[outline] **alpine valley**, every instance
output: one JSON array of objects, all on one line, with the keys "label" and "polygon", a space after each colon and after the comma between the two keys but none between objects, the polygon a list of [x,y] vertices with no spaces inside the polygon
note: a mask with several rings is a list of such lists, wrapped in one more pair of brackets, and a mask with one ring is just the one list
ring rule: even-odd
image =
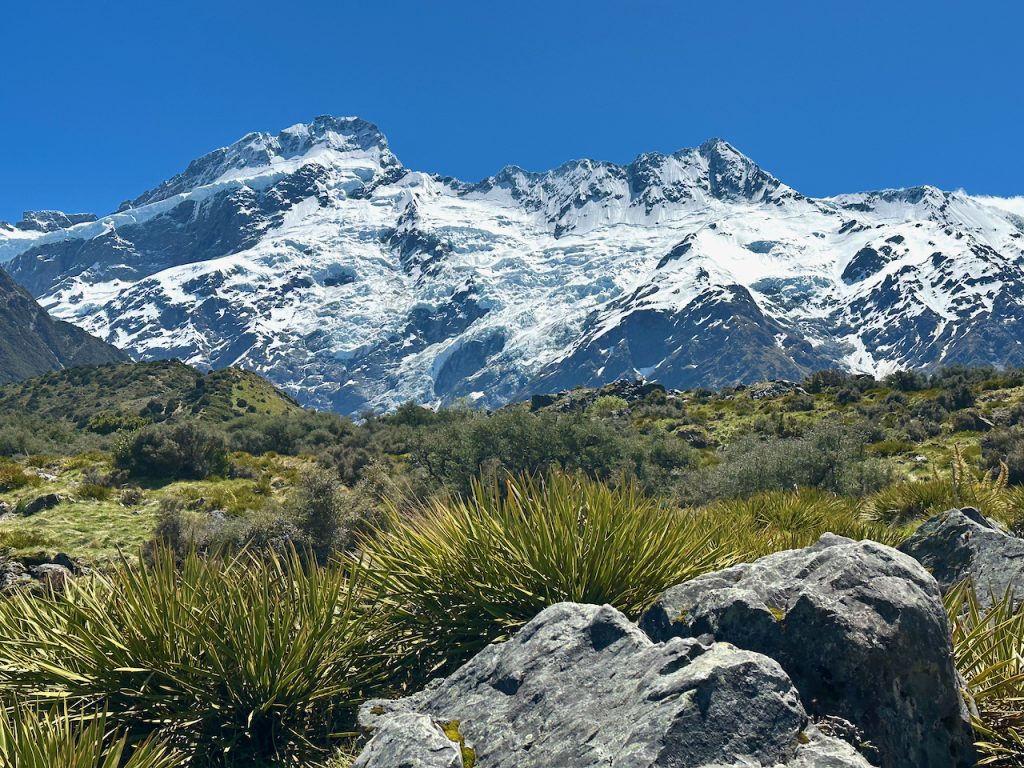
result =
[{"label": "alpine valley", "polygon": [[17,225],[0,223],[0,263],[46,310],[143,360],[177,358],[204,369],[236,366],[260,373],[306,405],[348,413],[388,409],[408,400],[440,404],[466,399],[493,407],[528,394],[642,376],[670,387],[713,386],[775,378],[798,379],[812,370],[833,367],[877,374],[952,364],[1024,365],[1024,214],[1017,202],[920,187],[816,199],[801,195],[719,138],[672,154],[645,153],[627,165],[581,159],[539,174],[512,167],[474,184],[404,168],[377,127],[359,118],[320,117],[275,134],[254,133],[192,162],[184,171],[103,217],[32,211]]}]

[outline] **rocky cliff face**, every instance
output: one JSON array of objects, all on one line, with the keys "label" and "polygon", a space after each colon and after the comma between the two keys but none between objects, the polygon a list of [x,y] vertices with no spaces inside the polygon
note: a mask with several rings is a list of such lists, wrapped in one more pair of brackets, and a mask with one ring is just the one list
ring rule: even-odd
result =
[{"label": "rocky cliff face", "polygon": [[7,273],[0,269],[0,385],[13,382],[53,370],[80,365],[127,361],[127,355],[113,347],[91,336],[74,325],[51,318],[28,293],[14,282]]},{"label": "rocky cliff face", "polygon": [[0,227],[0,261],[54,313],[146,359],[177,356],[199,366],[237,365],[260,372],[308,404],[348,412],[393,406],[407,400],[442,403],[464,398],[495,406],[528,392],[644,375],[671,386],[714,385],[799,376],[815,368],[834,365],[872,373],[953,363],[1024,364],[1024,219],[998,202],[926,187],[812,199],[798,193],[721,139],[670,154],[648,153],[625,165],[581,159],[539,174],[511,166],[476,184],[410,170],[401,165],[377,127],[357,118],[322,117],[275,134],[255,133],[192,162],[186,170],[95,222],[37,216],[39,228]]}]

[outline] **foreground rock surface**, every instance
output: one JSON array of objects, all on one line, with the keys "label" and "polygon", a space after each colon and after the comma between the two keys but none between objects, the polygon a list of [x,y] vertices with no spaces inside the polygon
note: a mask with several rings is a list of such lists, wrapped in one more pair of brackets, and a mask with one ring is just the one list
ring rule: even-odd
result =
[{"label": "foreground rock surface", "polygon": [[811,548],[783,552],[705,576],[667,590],[641,620],[641,626],[654,640],[708,635],[777,660],[793,680],[809,713],[818,717],[838,717],[853,724],[877,752],[871,760],[886,768],[933,768],[973,765],[972,733],[958,687],[947,620],[936,581],[915,560],[891,548],[871,542],[857,542],[827,534]]},{"label": "foreground rock surface", "polygon": [[740,766],[773,766],[855,768],[869,765],[849,744],[822,735],[810,721],[792,683],[778,663],[762,655],[706,639],[671,639],[662,645],[654,643],[622,614],[610,607],[562,603],[544,610],[510,641],[488,647],[451,676],[408,698],[397,701],[372,701],[362,706],[360,722],[375,733],[356,764],[360,768],[393,768],[400,766],[451,768],[452,750],[442,748],[431,725],[443,724],[456,731],[479,768],[585,768],[607,766],[626,768]]},{"label": "foreground rock surface", "polygon": [[973,507],[946,511],[927,520],[899,549],[919,561],[933,575],[943,592],[965,579],[971,579],[980,602],[989,605],[992,597],[1001,598],[1008,589],[1024,601],[1024,540],[1001,530]]}]

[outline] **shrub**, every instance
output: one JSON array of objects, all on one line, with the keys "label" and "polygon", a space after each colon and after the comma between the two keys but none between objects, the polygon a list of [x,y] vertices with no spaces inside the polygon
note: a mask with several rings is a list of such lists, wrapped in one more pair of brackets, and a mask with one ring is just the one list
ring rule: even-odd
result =
[{"label": "shrub", "polygon": [[212,476],[225,474],[228,468],[228,458],[226,446],[223,438],[206,430],[191,421],[172,426],[160,425],[148,427],[123,438],[115,445],[114,456],[116,466],[127,471],[132,475],[165,479],[202,479]]},{"label": "shrub", "polygon": [[613,487],[577,476],[555,473],[542,480],[519,476],[505,482],[475,482],[468,498],[431,502],[412,520],[392,516],[389,529],[361,542],[373,578],[385,599],[393,605],[393,638],[414,676],[451,669],[493,641],[506,638],[545,607],[563,600],[612,605],[635,618],[667,587],[732,563],[730,552],[712,541],[714,532],[689,515],[671,511],[641,495],[634,483]]},{"label": "shrub", "polygon": [[911,392],[927,389],[928,385],[927,378],[922,374],[918,372],[910,370],[898,370],[886,376],[883,381],[890,388],[905,392]]},{"label": "shrub", "polygon": [[0,625],[5,629],[5,642],[0,648],[0,690],[30,702],[62,699],[76,712],[106,701],[114,723],[137,735],[153,731],[215,765],[227,755],[240,766],[271,760],[298,762],[328,749],[331,735],[350,722],[351,708],[377,680],[377,667],[369,651],[378,640],[370,607],[359,602],[360,577],[339,567],[305,567],[294,553],[286,557],[241,555],[228,559],[204,559],[190,553],[177,565],[171,552],[157,547],[150,563],[134,566],[125,563],[113,573],[70,582],[64,592],[34,598],[18,594],[0,603]]},{"label": "shrub", "polygon": [[817,371],[806,377],[803,382],[803,388],[807,391],[813,394],[820,393],[828,389],[839,388],[846,384],[850,379],[850,373],[839,369],[826,369]]},{"label": "shrub", "polygon": [[983,606],[976,596],[970,583],[965,582],[949,591],[945,599],[947,611],[950,618],[956,665],[966,684],[981,758],[978,765],[1024,766],[1024,603],[1015,606],[1014,595],[997,596],[989,607]]},{"label": "shrub", "polygon": [[325,562],[340,543],[343,529],[342,492],[341,483],[336,474],[326,468],[315,467],[305,471],[300,475],[289,503],[296,526],[320,562]]},{"label": "shrub", "polygon": [[15,490],[32,485],[38,485],[40,481],[39,477],[35,475],[27,473],[16,463],[7,461],[0,461],[0,492],[5,492]]},{"label": "shrub", "polygon": [[630,405],[624,398],[611,395],[605,395],[597,398],[590,406],[589,410],[593,416],[604,417],[614,415],[626,411]]},{"label": "shrub", "polygon": [[0,711],[0,765],[4,768],[176,768],[185,764],[184,756],[156,740],[145,741],[132,749],[128,745],[128,737],[123,734],[108,735],[106,714],[70,716],[60,709],[43,712],[30,707],[16,706],[9,711]]},{"label": "shrub", "polygon": [[873,454],[880,456],[887,457],[908,453],[914,451],[916,447],[914,444],[905,441],[892,439],[887,439],[873,443],[868,446],[868,451]]},{"label": "shrub", "polygon": [[966,460],[959,446],[955,446],[949,475],[921,481],[905,481],[881,490],[866,503],[866,511],[869,518],[877,522],[900,525],[928,517],[951,508],[970,506],[977,508],[988,516],[995,517],[1012,524],[1020,515],[1019,500],[1006,490],[1007,474],[1005,465],[996,473],[982,473],[980,477],[974,468]]},{"label": "shrub", "polygon": [[148,424],[149,420],[140,416],[119,414],[107,412],[102,412],[93,416],[88,420],[86,428],[90,431],[100,434],[109,434],[123,430],[132,431],[140,429]]},{"label": "shrub", "polygon": [[739,497],[762,491],[811,487],[843,495],[863,495],[886,485],[892,477],[889,469],[867,454],[866,446],[873,436],[870,429],[832,424],[820,424],[799,437],[763,440],[753,436],[747,436],[736,440],[720,453],[720,464],[689,476],[679,489],[682,500],[691,503],[706,503],[709,499]]},{"label": "shrub", "polygon": [[129,507],[138,506],[142,502],[144,495],[142,489],[136,486],[130,486],[123,489],[119,495],[118,501],[122,506]]},{"label": "shrub", "polygon": [[88,499],[100,501],[106,500],[110,498],[112,494],[112,487],[96,482],[83,481],[78,484],[76,490],[76,495],[81,499]]}]

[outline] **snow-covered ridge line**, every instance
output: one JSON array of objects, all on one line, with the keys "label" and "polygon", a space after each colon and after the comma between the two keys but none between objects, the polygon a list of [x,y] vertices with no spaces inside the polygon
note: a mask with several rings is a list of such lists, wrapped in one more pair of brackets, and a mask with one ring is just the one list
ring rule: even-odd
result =
[{"label": "snow-covered ridge line", "polygon": [[807,199],[718,138],[671,154],[647,153],[624,165],[580,159],[540,173],[511,167],[471,184],[402,167],[375,126],[357,118],[321,118],[274,134],[256,133],[194,161],[186,170],[137,199],[137,206],[92,222],[45,234],[0,230],[0,260],[55,313],[145,358],[180,357],[200,366],[240,365],[263,373],[307,403],[348,412],[394,406],[408,399],[441,404],[462,398],[493,406],[525,393],[642,374],[676,387],[798,375],[833,364],[870,372],[954,362],[1024,363],[1024,222],[1015,205],[927,187]]}]

